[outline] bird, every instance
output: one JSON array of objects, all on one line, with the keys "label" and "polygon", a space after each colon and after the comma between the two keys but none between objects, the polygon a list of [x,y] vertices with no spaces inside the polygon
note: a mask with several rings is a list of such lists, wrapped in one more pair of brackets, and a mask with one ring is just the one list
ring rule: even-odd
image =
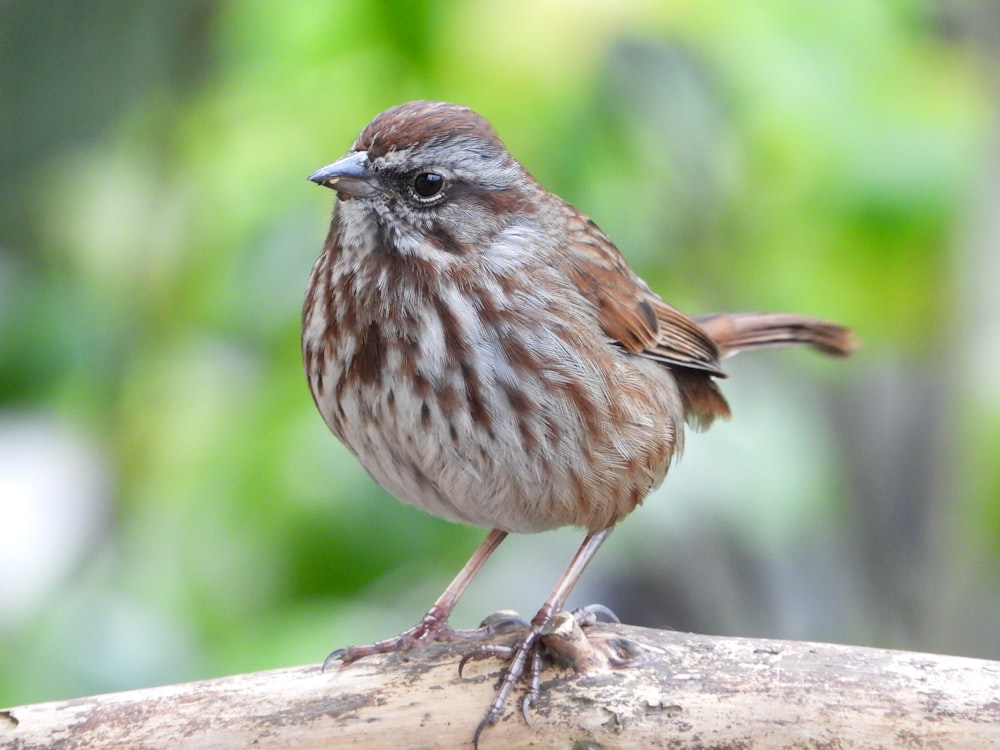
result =
[{"label": "bird", "polygon": [[373,117],[344,156],[310,174],[308,179],[337,193],[327,238],[310,274],[302,312],[302,357],[311,394],[326,424],[378,484],[402,501],[449,521],[491,529],[481,545],[420,621],[394,638],[333,651],[324,666],[433,642],[481,636],[481,631],[453,630],[447,618],[470,582],[509,533],[539,533],[568,525],[586,533],[572,560],[511,651],[496,697],[474,732],[474,746],[485,728],[498,720],[512,691],[526,675],[534,681],[522,707],[525,713],[536,692],[543,629],[562,608],[583,571],[612,530],[660,484],[683,447],[685,426],[703,430],[731,412],[719,386],[723,359],[741,351],[800,345],[834,356],[849,355],[857,345],[849,328],[805,315],[750,312],[687,316],[663,300],[631,267],[607,235],[583,212],[543,187],[507,149],[487,119],[466,106],[422,99],[397,105]]}]

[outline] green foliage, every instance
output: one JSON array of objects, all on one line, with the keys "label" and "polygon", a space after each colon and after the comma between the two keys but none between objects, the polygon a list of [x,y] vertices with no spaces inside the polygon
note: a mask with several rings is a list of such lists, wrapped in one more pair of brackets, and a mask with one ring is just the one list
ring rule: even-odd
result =
[{"label": "green foliage", "polygon": [[[851,322],[880,356],[937,352],[953,299],[940,290],[953,265],[956,232],[975,187],[988,127],[986,91],[968,47],[944,34],[925,3],[622,3],[432,2],[147,2],[49,6],[18,1],[0,6],[3,183],[0,199],[0,406],[7,415],[48,414],[83,431],[105,459],[114,505],[103,529],[43,603],[23,617],[0,620],[0,703],[17,703],[319,659],[324,649],[365,635],[338,627],[332,612],[356,611],[377,580],[387,600],[411,587],[397,572],[408,567],[438,589],[476,544],[480,533],[444,524],[398,504],[377,488],[322,424],[305,386],[298,350],[298,316],[307,272],[322,243],[333,195],[304,181],[309,171],[340,156],[374,113],[410,98],[445,98],[467,103],[491,119],[512,150],[543,183],[589,212],[664,297],[689,312],[738,307],[787,308]],[[969,505],[997,525],[996,501]]]}]

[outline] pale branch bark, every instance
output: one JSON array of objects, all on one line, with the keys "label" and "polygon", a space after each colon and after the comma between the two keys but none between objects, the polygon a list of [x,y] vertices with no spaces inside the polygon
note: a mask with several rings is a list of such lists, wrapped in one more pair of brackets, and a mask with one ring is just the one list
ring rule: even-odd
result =
[{"label": "pale branch bark", "polygon": [[[1000,747],[1000,663],[966,658],[813,643],[700,636],[601,623],[588,629],[589,645],[576,640],[564,649],[586,673],[551,666],[543,673],[541,694],[530,713],[530,727],[520,717],[520,695],[511,700],[501,721],[483,733],[480,748],[818,748],[921,748],[981,750]],[[460,658],[475,648],[470,642],[421,647],[404,654],[373,657],[322,672],[316,665],[0,710],[0,748],[7,750],[89,748],[333,748],[438,748],[471,747],[471,737],[492,698],[502,662],[492,658],[469,662],[460,678],[457,667]]]}]

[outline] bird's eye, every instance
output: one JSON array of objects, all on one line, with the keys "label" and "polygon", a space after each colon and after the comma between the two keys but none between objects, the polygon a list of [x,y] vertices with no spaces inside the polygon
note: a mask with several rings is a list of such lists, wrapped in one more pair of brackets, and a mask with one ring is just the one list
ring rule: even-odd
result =
[{"label": "bird's eye", "polygon": [[440,174],[433,172],[421,172],[416,174],[413,180],[413,188],[417,195],[422,198],[430,198],[439,193],[442,189],[444,185],[444,177]]}]

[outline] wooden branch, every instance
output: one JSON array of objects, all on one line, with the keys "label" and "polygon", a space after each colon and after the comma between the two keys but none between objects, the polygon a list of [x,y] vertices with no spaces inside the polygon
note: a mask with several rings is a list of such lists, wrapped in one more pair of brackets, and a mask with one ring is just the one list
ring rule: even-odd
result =
[{"label": "wooden branch", "polygon": [[[481,749],[543,747],[578,748],[904,748],[969,749],[1000,748],[1000,662],[825,644],[700,636],[601,623],[588,629],[590,648],[575,662],[586,666],[586,675],[553,666],[542,674],[542,692],[530,714],[530,727],[521,719],[518,695],[499,723],[483,732]],[[431,645],[405,653],[369,658],[322,672],[316,665],[0,710],[0,748],[6,750],[42,748],[334,748],[437,748],[470,747],[473,733],[492,698],[502,663],[492,658],[469,662],[460,678],[457,661],[475,647],[469,643]]]}]

